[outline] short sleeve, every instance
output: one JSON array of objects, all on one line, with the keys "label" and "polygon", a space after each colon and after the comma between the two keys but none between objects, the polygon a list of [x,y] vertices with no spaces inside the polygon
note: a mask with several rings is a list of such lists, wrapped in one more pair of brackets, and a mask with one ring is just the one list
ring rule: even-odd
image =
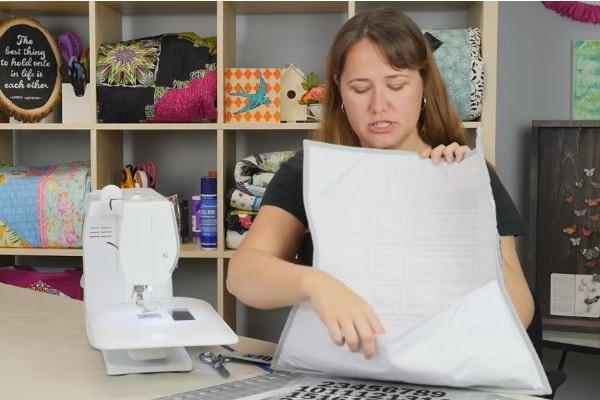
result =
[{"label": "short sleeve", "polygon": [[496,207],[497,228],[500,236],[516,236],[523,235],[526,231],[523,221],[515,205],[503,184],[500,180],[496,172],[493,168],[488,168],[489,172],[491,186]]},{"label": "short sleeve", "polygon": [[265,205],[270,205],[278,207],[287,211],[296,217],[304,226],[308,227],[308,223],[303,201],[303,152],[299,151],[289,160],[282,164],[268,185],[261,203],[261,207]]}]

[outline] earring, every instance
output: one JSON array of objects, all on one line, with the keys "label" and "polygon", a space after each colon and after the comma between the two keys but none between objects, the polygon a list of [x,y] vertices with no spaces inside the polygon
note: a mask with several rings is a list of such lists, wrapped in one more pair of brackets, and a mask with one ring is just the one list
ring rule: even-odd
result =
[{"label": "earring", "polygon": [[344,104],[342,103],[340,108],[343,113],[345,113]]}]

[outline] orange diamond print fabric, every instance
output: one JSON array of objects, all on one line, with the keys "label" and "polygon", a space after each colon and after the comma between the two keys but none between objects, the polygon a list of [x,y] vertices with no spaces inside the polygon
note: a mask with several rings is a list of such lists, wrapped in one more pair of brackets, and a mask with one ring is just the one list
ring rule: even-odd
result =
[{"label": "orange diamond print fabric", "polygon": [[227,68],[224,75],[225,79],[224,89],[225,123],[276,123],[280,121],[280,88],[281,69],[277,68]]}]

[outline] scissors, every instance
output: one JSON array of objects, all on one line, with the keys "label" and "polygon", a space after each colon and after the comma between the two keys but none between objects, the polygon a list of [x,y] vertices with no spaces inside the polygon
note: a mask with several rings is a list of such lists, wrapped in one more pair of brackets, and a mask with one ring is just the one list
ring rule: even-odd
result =
[{"label": "scissors", "polygon": [[204,352],[199,355],[199,360],[203,363],[208,365],[214,368],[223,378],[227,378],[230,376],[230,372],[225,368],[224,363],[231,361],[231,360],[220,355],[210,352]]},{"label": "scissors", "polygon": [[70,71],[73,77],[78,81],[82,81],[86,80],[86,70],[84,66],[80,60],[78,58],[72,57],[69,63]]},{"label": "scissors", "polygon": [[134,178],[137,168],[136,168],[129,164],[130,165],[128,165],[121,169],[120,179],[121,183],[120,187],[123,188],[133,188],[135,187]]},{"label": "scissors", "polygon": [[76,96],[80,97],[84,95],[85,89],[85,83],[87,79],[87,70],[86,65],[83,64],[83,57],[87,55],[83,47],[81,39],[75,32],[67,32],[58,36],[58,45],[63,63],[60,69],[62,74],[66,81],[72,84]]},{"label": "scissors", "polygon": [[143,170],[137,169],[137,170],[134,174],[133,179],[134,183],[134,187],[139,188],[147,188],[149,187],[148,183],[148,179],[147,175]]},{"label": "scissors", "polygon": [[66,64],[71,64],[71,58],[73,57],[78,60],[82,54],[83,50],[82,42],[80,37],[74,32],[67,32],[58,36],[58,44],[62,58]]},{"label": "scissors", "polygon": [[139,163],[137,167],[138,171],[143,171],[147,178],[147,187],[151,188],[155,188],[158,176],[158,169],[154,161],[143,162]]}]

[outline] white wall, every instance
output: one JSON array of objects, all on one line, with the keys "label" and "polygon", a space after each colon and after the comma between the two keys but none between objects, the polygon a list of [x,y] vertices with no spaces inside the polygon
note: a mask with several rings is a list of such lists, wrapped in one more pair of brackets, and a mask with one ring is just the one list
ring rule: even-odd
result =
[{"label": "white wall", "polygon": [[[501,2],[499,8],[498,77],[496,160],[498,173],[527,222],[529,214],[529,157],[531,120],[551,120],[570,119],[571,91],[571,41],[578,39],[600,39],[600,29],[597,25],[580,23],[560,16],[554,12],[545,8],[540,2]],[[567,382],[558,391],[556,400],[588,400],[600,398],[600,355],[569,353],[565,367],[568,377]],[[560,352],[555,350],[544,350],[544,365],[549,368],[557,368]],[[533,266],[525,264],[526,241],[521,244],[521,258],[530,276],[534,276]]]}]

